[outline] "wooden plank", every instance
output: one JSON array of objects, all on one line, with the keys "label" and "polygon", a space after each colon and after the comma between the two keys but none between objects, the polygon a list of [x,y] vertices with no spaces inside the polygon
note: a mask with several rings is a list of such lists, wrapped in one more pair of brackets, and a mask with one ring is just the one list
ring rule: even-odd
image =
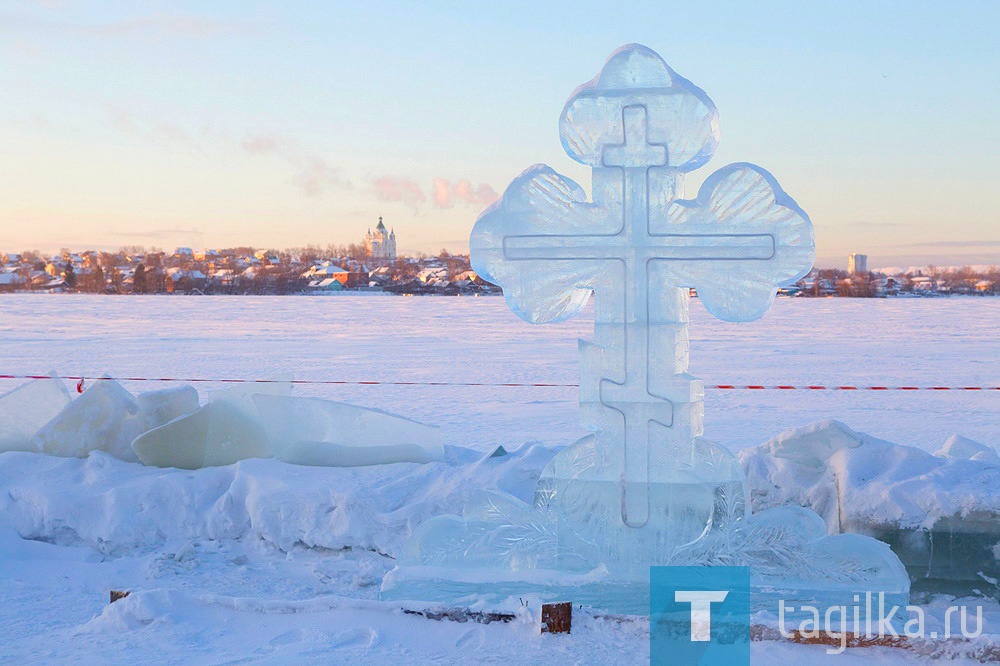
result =
[{"label": "wooden plank", "polygon": [[568,602],[543,604],[541,611],[541,633],[570,633],[572,621],[572,603]]}]

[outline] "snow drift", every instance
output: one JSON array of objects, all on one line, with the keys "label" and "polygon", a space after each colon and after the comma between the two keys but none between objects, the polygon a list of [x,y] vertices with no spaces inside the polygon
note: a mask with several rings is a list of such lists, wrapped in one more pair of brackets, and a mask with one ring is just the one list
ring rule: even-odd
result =
[{"label": "snow drift", "polygon": [[849,532],[873,536],[889,543],[916,579],[980,580],[983,574],[994,578],[1000,573],[995,550],[1000,541],[1000,457],[992,447],[955,435],[935,454],[857,433],[838,421],[826,421],[785,432],[755,448],[742,451],[739,456],[748,476],[753,511],[788,505],[809,507],[824,518],[829,534]]},{"label": "snow drift", "polygon": [[121,461],[103,452],[94,452],[86,459],[49,456],[25,452],[0,453],[0,523],[13,529],[23,538],[70,546],[88,546],[111,557],[199,539],[222,540],[252,539],[286,552],[298,546],[336,550],[352,548],[368,549],[395,556],[416,526],[435,515],[457,511],[479,487],[500,488],[523,497],[530,496],[539,470],[555,452],[542,446],[526,446],[495,459],[464,449],[450,450],[450,461],[423,465],[410,463],[339,469],[297,466],[273,460],[245,460],[232,465],[195,470],[157,469]]}]

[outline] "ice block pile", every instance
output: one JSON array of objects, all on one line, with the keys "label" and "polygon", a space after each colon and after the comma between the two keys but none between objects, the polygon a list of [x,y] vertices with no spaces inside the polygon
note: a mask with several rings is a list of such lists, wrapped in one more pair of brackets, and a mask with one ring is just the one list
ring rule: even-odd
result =
[{"label": "ice block pile", "polygon": [[102,451],[127,461],[154,466],[192,469],[230,464],[246,458],[275,458],[295,464],[326,466],[355,466],[405,462],[424,463],[443,459],[444,452],[439,429],[385,412],[316,398],[293,398],[289,381],[243,385],[217,393],[203,406],[196,389],[188,385],[133,395],[118,382],[107,378],[97,381],[74,400],[60,379],[36,379],[0,396],[0,451],[31,451],[66,457],[86,457],[91,451]]}]

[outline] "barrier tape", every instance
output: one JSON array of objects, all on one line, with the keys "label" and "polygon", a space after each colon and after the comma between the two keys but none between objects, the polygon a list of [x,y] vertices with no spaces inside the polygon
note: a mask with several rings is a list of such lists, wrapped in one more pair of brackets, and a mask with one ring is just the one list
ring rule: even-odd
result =
[{"label": "barrier tape", "polygon": [[771,386],[759,385],[712,385],[705,388],[729,390],[813,390],[836,391],[862,391],[866,390],[873,391],[1000,391],[1000,386],[962,386],[958,387],[940,386],[840,386],[806,385],[802,386],[782,385]]},{"label": "barrier tape", "polygon": [[[82,394],[86,381],[114,380],[113,381],[157,382],[262,384],[285,383],[296,385],[380,385],[403,386],[449,386],[472,387],[555,387],[578,388],[578,383],[551,383],[541,382],[529,383],[507,382],[500,383],[482,382],[412,381],[342,380],[320,380],[242,379],[226,378],[220,379],[168,377],[155,378],[145,377],[101,377],[0,374],[0,380],[29,379],[59,379],[77,381],[76,390]],[[914,386],[792,385],[742,385],[720,384],[718,385],[705,385],[705,389],[718,390],[774,390],[797,391],[1000,391],[1000,386]]]}]

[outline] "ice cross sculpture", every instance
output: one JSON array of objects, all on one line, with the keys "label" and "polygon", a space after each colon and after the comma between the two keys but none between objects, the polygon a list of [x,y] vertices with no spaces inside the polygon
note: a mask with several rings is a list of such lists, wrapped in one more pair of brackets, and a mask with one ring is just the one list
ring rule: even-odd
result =
[{"label": "ice cross sculpture", "polygon": [[712,314],[726,321],[752,321],[768,311],[778,287],[808,273],[815,255],[811,221],[765,169],[749,164],[731,164],[708,176],[694,200],[679,199],[683,175],[710,160],[719,138],[718,111],[704,92],[672,71],[656,53],[641,45],[627,45],[614,52],[598,76],[574,91],[559,120],[562,143],[570,157],[592,168],[593,203],[576,183],[544,165],[532,166],[511,183],[500,200],[480,216],[470,238],[473,268],[486,279],[502,286],[510,309],[529,322],[559,321],[579,313],[593,291],[596,295],[595,342],[581,342],[581,406],[584,425],[595,431],[597,464],[608,481],[617,481],[621,489],[621,520],[627,527],[644,527],[656,509],[651,506],[650,484],[669,481],[679,468],[693,465],[702,431],[703,385],[688,374],[687,308],[691,287]]},{"label": "ice cross sculpture", "polygon": [[650,565],[749,566],[755,610],[775,610],[779,599],[809,600],[817,609],[849,604],[862,591],[881,591],[896,604],[908,603],[909,580],[903,565],[884,543],[854,534],[827,535],[823,518],[800,507],[779,507],[751,515],[746,476],[732,452],[702,439],[703,385],[688,374],[687,306],[691,287],[714,315],[729,321],[750,321],[768,311],[778,286],[808,272],[815,254],[811,222],[765,170],[749,164],[731,164],[708,176],[694,200],[681,199],[681,176],[709,161],[719,138],[717,111],[705,93],[673,72],[654,51],[632,44],[614,52],[598,76],[573,92],[559,121],[563,145],[570,156],[592,168],[592,202],[576,183],[545,166],[533,166],[513,181],[500,200],[479,217],[470,240],[473,268],[483,277],[502,286],[511,309],[529,322],[548,322],[572,317],[596,294],[594,341],[581,343],[581,419],[593,433],[559,451],[541,472],[532,503],[488,488],[469,496],[460,515],[440,515],[419,524],[382,584],[382,598],[510,607],[528,593],[627,614],[648,613]]}]

